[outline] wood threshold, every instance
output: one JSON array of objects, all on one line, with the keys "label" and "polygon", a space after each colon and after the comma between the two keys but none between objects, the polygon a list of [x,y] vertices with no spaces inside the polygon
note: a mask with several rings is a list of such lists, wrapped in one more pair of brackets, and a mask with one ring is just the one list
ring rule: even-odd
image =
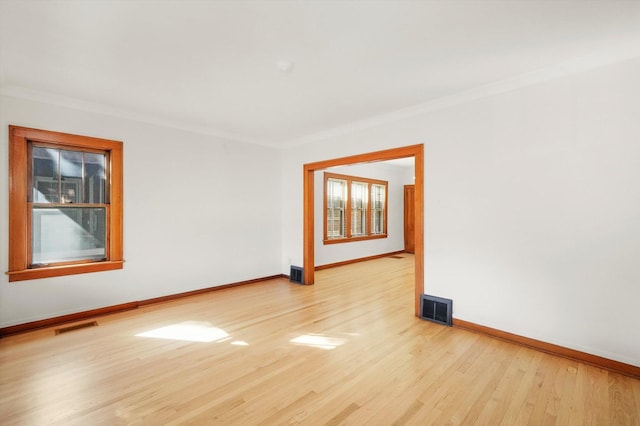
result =
[{"label": "wood threshold", "polygon": [[142,306],[165,302],[233,287],[261,282],[279,278],[289,278],[283,274],[276,275],[216,286],[175,294],[115,305],[49,318],[0,328],[0,338],[12,335],[24,333],[50,327],[57,326],[91,318],[137,309]]},{"label": "wood threshold", "polygon": [[453,323],[454,327],[486,335],[553,355],[577,361],[638,379],[640,379],[640,367],[591,354],[553,344],[522,336],[470,322],[454,318]]},{"label": "wood threshold", "polygon": [[387,257],[394,255],[405,253],[406,252],[403,250],[391,252],[375,255],[354,259],[323,265],[315,266],[316,271],[345,265],[377,259]]}]

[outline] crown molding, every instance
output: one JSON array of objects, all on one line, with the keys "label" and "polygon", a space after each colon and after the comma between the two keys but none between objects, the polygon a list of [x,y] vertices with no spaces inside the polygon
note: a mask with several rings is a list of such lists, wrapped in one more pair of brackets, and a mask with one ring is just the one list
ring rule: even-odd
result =
[{"label": "crown molding", "polygon": [[485,98],[544,82],[629,60],[640,58],[640,46],[624,46],[617,49],[613,47],[607,50],[595,52],[589,55],[578,57],[547,67],[457,93],[389,113],[377,115],[328,130],[288,141],[283,146],[289,148],[348,134],[389,123],[398,121],[459,105],[479,99]]},{"label": "crown molding", "polygon": [[281,143],[220,131],[207,126],[198,125],[169,119],[69,97],[14,85],[0,85],[0,95],[41,102],[84,111],[102,114],[150,124],[168,127],[227,140],[281,149],[294,147],[364,130],[455,106],[570,75],[583,72],[628,60],[640,58],[640,43],[621,43],[618,47],[615,46],[544,68],[433,100],[424,103],[387,113],[374,116],[320,132],[297,138],[290,139]]},{"label": "crown molding", "polygon": [[50,104],[88,112],[97,113],[149,124],[162,126],[223,139],[229,141],[240,142],[250,144],[266,146],[273,148],[277,147],[261,139],[250,138],[240,135],[216,130],[209,127],[163,118],[149,114],[145,114],[121,108],[114,107],[99,103],[86,101],[79,99],[52,93],[14,85],[5,85],[0,88],[0,94],[5,96],[28,100]]}]

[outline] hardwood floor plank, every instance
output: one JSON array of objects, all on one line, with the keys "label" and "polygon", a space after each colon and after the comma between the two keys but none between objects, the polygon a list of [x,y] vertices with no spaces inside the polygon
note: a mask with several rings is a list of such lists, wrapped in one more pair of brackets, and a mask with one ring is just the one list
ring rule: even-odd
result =
[{"label": "hardwood floor plank", "polygon": [[549,397],[545,413],[549,417],[554,420],[553,424],[563,425],[564,424],[582,424],[582,413],[580,409],[581,403],[579,399],[579,394],[576,390],[579,363],[572,361],[562,363],[559,363],[556,371],[555,369],[555,379],[549,392]]},{"label": "hardwood floor plank", "polygon": [[[630,383],[632,390],[635,403],[635,411],[636,413],[640,413],[640,380],[632,380]],[[640,424],[640,414],[636,416],[636,422]]]},{"label": "hardwood floor plank", "polygon": [[523,354],[530,350],[525,348],[520,348],[517,352],[513,353],[510,349],[506,349],[507,355],[511,360],[506,367],[504,374],[495,387],[483,407],[480,407],[480,412],[474,423],[486,425],[496,425],[500,424],[512,398],[516,393],[524,379],[526,368],[522,369],[522,362]]},{"label": "hardwood floor plank", "polygon": [[[558,358],[552,357],[545,363],[544,374],[544,380],[541,381],[539,389],[536,393],[536,400],[532,403],[533,407],[528,421],[533,424],[556,424],[555,412],[557,407],[552,407],[553,414],[549,413],[549,406],[555,402],[554,399],[558,393],[563,391],[565,383],[565,377],[564,373],[566,369],[565,363],[560,361]],[[559,378],[559,390],[553,389],[557,378]],[[567,397],[572,398],[571,393]]]},{"label": "hardwood floor plank", "polygon": [[609,414],[609,424],[614,425],[638,425],[640,421],[638,417],[633,391],[630,378],[619,375],[609,375],[609,401],[610,405]]},{"label": "hardwood floor plank", "polygon": [[608,423],[609,402],[608,397],[608,371],[585,364],[577,364],[576,391],[576,404],[575,411],[569,419],[565,414],[566,421],[572,421],[576,424],[593,425],[600,425]]}]

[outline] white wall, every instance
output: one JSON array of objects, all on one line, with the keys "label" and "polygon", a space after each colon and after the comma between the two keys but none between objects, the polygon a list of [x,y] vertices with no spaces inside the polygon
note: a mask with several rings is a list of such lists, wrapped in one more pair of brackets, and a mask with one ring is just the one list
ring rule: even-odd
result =
[{"label": "white wall", "polygon": [[324,233],[323,221],[324,213],[324,171],[315,171],[314,176],[314,226],[315,230],[314,239],[315,265],[319,266],[386,253],[403,250],[404,246],[404,185],[414,183],[406,180],[409,173],[405,168],[378,162],[380,163],[360,164],[348,166],[333,167],[326,170],[328,172],[387,181],[388,185],[388,234],[387,238],[324,245],[323,241]]},{"label": "white wall", "polygon": [[[0,234],[0,269],[7,271],[8,243],[7,124],[19,125],[121,140],[125,142],[124,244],[126,264],[123,270],[11,283],[0,274],[0,327],[80,311],[280,273],[288,273],[290,264],[302,265],[302,164],[424,142],[425,146],[425,292],[453,299],[457,318],[640,366],[640,317],[636,314],[640,291],[640,191],[640,59],[635,59],[371,128],[288,149],[283,152],[97,114],[7,97],[0,97]],[[223,228],[214,225],[221,220],[229,224]]]},{"label": "white wall", "polygon": [[118,118],[4,96],[0,98],[0,201],[0,269],[7,272],[8,250],[8,168],[7,126],[11,124],[124,141],[124,255],[126,262],[123,270],[8,283],[7,275],[0,273],[0,327],[102,307],[278,274],[281,262],[280,226],[281,154],[278,150],[222,140],[178,130],[140,123]]},{"label": "white wall", "polygon": [[288,224],[283,233],[283,261],[302,262],[302,164],[417,143],[425,143],[425,292],[454,299],[454,317],[487,326],[640,366],[640,316],[636,313],[640,294],[640,190],[640,58],[529,86],[501,94],[286,150],[283,163],[284,217]]}]

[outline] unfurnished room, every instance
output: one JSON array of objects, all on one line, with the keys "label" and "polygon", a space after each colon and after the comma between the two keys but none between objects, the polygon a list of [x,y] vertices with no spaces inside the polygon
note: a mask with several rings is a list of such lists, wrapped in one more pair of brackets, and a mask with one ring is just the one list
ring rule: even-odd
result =
[{"label": "unfurnished room", "polygon": [[4,425],[572,425],[640,425],[640,1],[628,0],[237,0],[0,0],[0,422]]}]

